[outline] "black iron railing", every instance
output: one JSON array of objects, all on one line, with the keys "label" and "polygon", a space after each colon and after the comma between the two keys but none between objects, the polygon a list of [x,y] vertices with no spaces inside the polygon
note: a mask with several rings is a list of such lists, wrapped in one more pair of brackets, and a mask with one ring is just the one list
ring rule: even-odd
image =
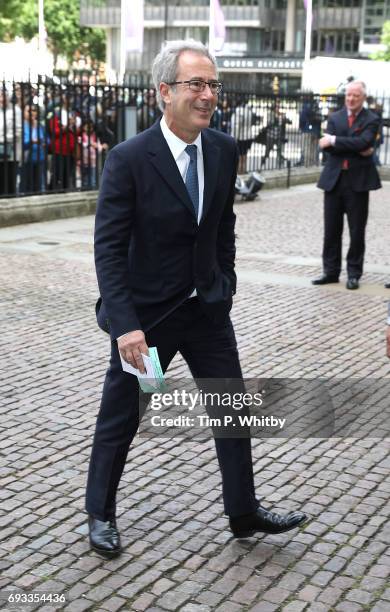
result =
[{"label": "black iron railing", "polygon": [[[125,85],[92,84],[87,76],[80,75],[77,80],[58,82],[46,79],[36,83],[0,82],[0,197],[5,197],[79,190],[98,189],[101,171],[108,150],[118,143],[149,127],[162,115],[156,103],[155,91],[147,78],[135,75],[129,78]],[[222,90],[210,127],[229,133],[237,140],[240,153],[239,172],[262,171],[300,166],[316,166],[321,164],[321,156],[318,146],[318,139],[325,130],[328,114],[343,105],[343,96],[302,94],[289,96],[263,94],[259,92],[227,91]],[[368,99],[369,106],[382,116],[382,124],[377,140],[376,161],[382,164],[390,164],[389,137],[389,120],[390,98]]]}]

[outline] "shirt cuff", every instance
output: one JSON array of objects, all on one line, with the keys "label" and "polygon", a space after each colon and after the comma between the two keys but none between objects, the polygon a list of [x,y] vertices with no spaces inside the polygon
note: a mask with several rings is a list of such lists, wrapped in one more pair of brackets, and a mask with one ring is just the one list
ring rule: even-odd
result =
[{"label": "shirt cuff", "polygon": [[335,146],[336,142],[336,135],[329,135],[331,144],[333,146]]},{"label": "shirt cuff", "polygon": [[130,333],[132,332],[129,332],[131,331],[127,332],[124,334],[123,334],[116,338],[117,341]]}]

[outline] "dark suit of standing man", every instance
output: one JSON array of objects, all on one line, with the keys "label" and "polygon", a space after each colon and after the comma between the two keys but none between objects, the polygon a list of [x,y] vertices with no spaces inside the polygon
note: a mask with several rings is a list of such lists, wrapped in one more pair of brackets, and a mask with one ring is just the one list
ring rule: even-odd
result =
[{"label": "dark suit of standing man", "polygon": [[387,357],[389,357],[390,359],[390,303],[389,301],[388,308],[387,328],[386,333],[386,347]]},{"label": "dark suit of standing man", "polygon": [[[114,556],[121,550],[119,533],[116,524],[116,493],[130,444],[139,426],[139,390],[137,377],[122,371],[119,352],[127,362],[144,372],[142,354],[147,354],[149,346],[157,346],[164,372],[178,350],[182,354],[195,378],[242,378],[234,332],[229,316],[236,285],[234,266],[235,248],[233,201],[238,157],[236,144],[231,137],[208,128],[222,86],[217,80],[215,60],[203,45],[194,41],[167,43],[154,62],[152,72],[163,117],[150,128],[113,149],[105,164],[96,217],[95,236],[95,260],[101,299],[98,303],[98,323],[111,334],[111,361],[106,376],[93,444],[87,487],[86,508],[89,515],[90,546],[105,556]],[[215,442],[221,472],[225,513],[230,517],[230,525],[235,537],[245,537],[258,531],[281,533],[302,524],[306,518],[301,511],[282,516],[259,507],[254,488],[250,439],[246,438],[218,438]]]},{"label": "dark suit of standing man", "polygon": [[363,267],[365,248],[365,231],[368,215],[369,191],[379,189],[381,185],[378,173],[374,161],[374,146],[379,127],[379,117],[363,107],[366,96],[366,88],[362,81],[353,81],[346,87],[345,108],[331,114],[328,121],[327,132],[319,141],[319,146],[327,152],[328,156],[318,184],[320,188],[325,190],[324,209],[323,277],[312,281],[315,286],[338,282],[341,268],[343,222],[346,213],[350,234],[350,245],[347,255],[347,289],[358,289]]}]

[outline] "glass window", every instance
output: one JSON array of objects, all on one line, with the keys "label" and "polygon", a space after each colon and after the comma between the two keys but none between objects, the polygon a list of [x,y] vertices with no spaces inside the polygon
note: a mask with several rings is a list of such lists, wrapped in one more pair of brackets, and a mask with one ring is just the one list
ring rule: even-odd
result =
[{"label": "glass window", "polygon": [[264,43],[263,44],[263,50],[267,52],[271,50],[271,33],[269,30],[265,30],[264,32],[263,39]]},{"label": "glass window", "polygon": [[329,55],[343,55],[343,53],[350,55],[350,54],[358,52],[359,46],[359,31],[343,30],[332,31],[326,30],[324,31],[319,31],[313,34],[312,46],[313,52],[320,52]]},{"label": "glass window", "polygon": [[312,35],[312,48],[313,52],[317,52],[319,50],[318,47],[319,40],[318,33],[317,31],[314,31]]},{"label": "glass window", "polygon": [[260,53],[262,49],[262,45],[263,33],[261,29],[247,29],[247,50],[249,55],[256,55]]},{"label": "glass window", "polygon": [[[326,8],[343,8],[358,7],[362,5],[362,0],[318,0],[318,6]],[[314,0],[313,4],[316,5],[316,0]]]},{"label": "glass window", "polygon": [[280,45],[279,49],[281,52],[285,50],[285,30],[282,30],[280,33]]},{"label": "glass window", "polygon": [[[258,6],[259,4],[262,0],[220,0],[221,7],[229,5],[230,6]],[[206,0],[206,4],[209,5],[209,0]],[[190,4],[194,4],[194,2],[190,0]],[[181,3],[181,0],[178,0],[179,4]]]}]

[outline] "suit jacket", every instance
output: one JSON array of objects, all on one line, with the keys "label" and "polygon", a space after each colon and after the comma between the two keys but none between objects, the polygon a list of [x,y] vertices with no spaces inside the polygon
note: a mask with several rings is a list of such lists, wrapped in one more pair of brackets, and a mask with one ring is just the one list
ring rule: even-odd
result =
[{"label": "suit jacket", "polygon": [[343,108],[339,111],[333,112],[328,119],[327,133],[337,136],[335,146],[326,149],[327,155],[326,163],[319,180],[318,187],[326,191],[330,191],[334,188],[342,170],[343,160],[348,160],[349,167],[348,172],[349,182],[352,190],[358,192],[373,190],[381,187],[379,176],[375,165],[373,156],[366,157],[359,155],[361,151],[373,146],[379,129],[379,117],[368,109],[363,108],[355,120],[351,128],[349,127],[347,109]]},{"label": "suit jacket", "polygon": [[113,148],[105,163],[98,201],[95,225],[95,264],[101,297],[97,304],[97,318],[100,327],[111,334],[112,338],[137,329],[148,330],[164,318],[190,296],[195,287],[203,310],[211,320],[216,321],[226,318],[231,308],[236,282],[234,267],[235,245],[233,205],[238,155],[235,141],[228,135],[209,129],[202,130],[202,141],[205,181],[202,219],[198,225],[193,206],[184,182],[157,121],[152,127]]}]

